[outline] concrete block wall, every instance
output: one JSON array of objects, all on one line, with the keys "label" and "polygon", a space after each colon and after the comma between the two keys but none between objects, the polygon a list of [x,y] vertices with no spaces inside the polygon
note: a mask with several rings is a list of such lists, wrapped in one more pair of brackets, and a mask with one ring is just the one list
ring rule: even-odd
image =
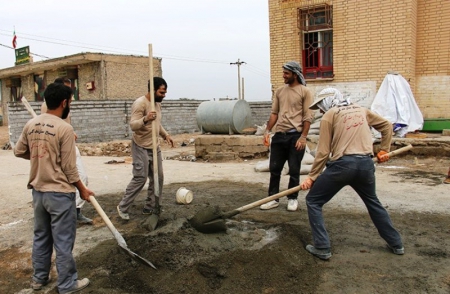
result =
[{"label": "concrete block wall", "polygon": [[162,102],[162,124],[163,126],[169,134],[192,133],[200,131],[197,124],[196,115],[196,111],[198,107],[202,101],[198,100],[180,100],[167,100]]},{"label": "concrete block wall", "polygon": [[249,102],[249,104],[251,111],[252,121],[254,125],[256,125],[260,126],[267,122],[270,116],[271,110],[271,105],[272,105],[271,101],[266,101],[268,102]]},{"label": "concrete block wall", "polygon": [[[107,142],[115,140],[126,140],[131,139],[132,132],[129,127],[129,123],[131,107],[134,100],[104,100],[100,101],[73,101],[71,104],[71,121],[80,143]],[[162,123],[164,128],[171,134],[191,133],[200,131],[197,124],[196,117],[196,112],[198,105],[203,101],[197,100],[184,101],[180,100],[167,100],[162,102]],[[17,142],[24,126],[31,116],[20,102],[9,102],[7,111],[9,118],[10,136],[11,142]],[[270,112],[271,102],[249,102],[252,113],[252,118],[255,123],[260,125],[267,120]],[[29,102],[37,114],[40,114],[41,102]]]},{"label": "concrete block wall", "polygon": [[[77,134],[79,143],[96,142],[102,142],[116,140],[126,139],[130,134],[125,110],[130,108],[132,101],[75,101],[71,103],[71,119],[74,130]],[[10,134],[10,140],[16,143],[26,122],[31,119],[31,115],[27,111],[21,103],[13,102],[8,103],[8,110]],[[30,104],[37,114],[40,114],[41,102],[30,102]]]}]

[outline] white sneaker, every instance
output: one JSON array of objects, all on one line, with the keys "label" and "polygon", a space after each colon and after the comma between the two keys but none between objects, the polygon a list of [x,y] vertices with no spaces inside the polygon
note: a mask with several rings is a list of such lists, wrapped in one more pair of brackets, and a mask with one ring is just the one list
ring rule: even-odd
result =
[{"label": "white sneaker", "polygon": [[298,200],[296,199],[288,199],[288,203],[287,208],[288,211],[296,211],[298,208]]},{"label": "white sneaker", "polygon": [[124,220],[129,220],[130,218],[128,213],[125,213],[120,210],[119,206],[118,204],[117,209],[118,213],[120,217]]},{"label": "white sneaker", "polygon": [[279,206],[279,202],[275,201],[277,200],[273,200],[269,202],[261,205],[260,208],[262,210],[267,210],[275,208]]},{"label": "white sneaker", "polygon": [[63,292],[63,294],[69,294],[77,292],[85,288],[89,285],[90,282],[88,278],[84,278],[80,280],[78,280],[76,281],[74,287],[70,290],[66,292]]}]

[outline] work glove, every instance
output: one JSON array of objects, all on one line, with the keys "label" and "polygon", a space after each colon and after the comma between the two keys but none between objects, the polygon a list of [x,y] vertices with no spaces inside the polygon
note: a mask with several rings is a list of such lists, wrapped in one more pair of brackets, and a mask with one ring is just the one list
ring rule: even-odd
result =
[{"label": "work glove", "polygon": [[270,132],[266,131],[264,134],[264,137],[263,142],[264,146],[269,147],[270,145]]},{"label": "work glove", "polygon": [[388,152],[384,151],[385,150],[380,150],[377,154],[377,156],[378,162],[382,163],[383,162],[387,162],[389,160],[389,156]]},{"label": "work glove", "polygon": [[302,190],[307,190],[311,188],[314,183],[314,179],[313,181],[310,177],[307,177],[301,184],[300,186]]}]

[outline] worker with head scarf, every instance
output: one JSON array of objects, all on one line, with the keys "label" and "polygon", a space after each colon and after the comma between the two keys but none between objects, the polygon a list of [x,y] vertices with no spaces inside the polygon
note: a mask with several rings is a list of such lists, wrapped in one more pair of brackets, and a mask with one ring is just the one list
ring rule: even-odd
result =
[{"label": "worker with head scarf", "polygon": [[373,153],[373,146],[372,135],[370,127],[373,127],[382,134],[380,146],[382,150],[377,153],[378,162],[384,162],[390,159],[387,153],[390,149],[392,134],[392,126],[389,121],[371,111],[356,104],[352,104],[350,100],[344,97],[336,88],[326,88],[320,92],[317,98],[310,108],[324,113],[320,124],[319,141],[315,159],[310,173],[301,185],[301,189],[311,189],[306,197],[309,221],[312,232],[314,245],[307,245],[306,250],[320,259],[327,260],[332,256],[330,240],[326,230],[322,213],[322,207],[329,201],[344,187],[349,185],[356,191],[366,206],[370,216],[381,237],[386,241],[387,245],[394,254],[401,255],[405,253],[401,237],[398,231],[394,228],[389,215],[378,199],[375,190],[375,167],[372,159]]},{"label": "worker with head scarf", "polygon": [[[268,192],[269,196],[279,193],[281,173],[287,160],[289,167],[289,181],[288,188],[298,187],[300,178],[300,167],[306,148],[306,140],[313,117],[313,113],[309,108],[313,100],[313,96],[310,90],[306,86],[300,65],[294,61],[290,61],[283,65],[283,77],[285,85],[277,89],[273,98],[271,113],[268,121],[264,138],[264,142],[268,147],[270,132],[273,127],[275,133],[271,140],[270,147],[270,161],[269,165],[270,175],[270,180]],[[298,208],[298,191],[287,196],[288,200],[287,211],[296,211]],[[260,208],[265,210],[275,208],[280,204],[278,199],[269,202],[260,206]]]}]

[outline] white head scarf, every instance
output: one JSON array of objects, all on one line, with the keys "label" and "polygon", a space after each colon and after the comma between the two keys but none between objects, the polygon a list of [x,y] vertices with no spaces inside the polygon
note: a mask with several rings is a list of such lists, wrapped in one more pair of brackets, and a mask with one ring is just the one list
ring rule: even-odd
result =
[{"label": "white head scarf", "polygon": [[351,100],[348,98],[344,98],[344,97],[339,90],[329,87],[331,88],[326,88],[322,90],[319,94],[319,97],[323,98],[322,99],[317,105],[318,108],[325,112],[332,108],[332,107],[341,106],[346,106],[351,104]]}]

